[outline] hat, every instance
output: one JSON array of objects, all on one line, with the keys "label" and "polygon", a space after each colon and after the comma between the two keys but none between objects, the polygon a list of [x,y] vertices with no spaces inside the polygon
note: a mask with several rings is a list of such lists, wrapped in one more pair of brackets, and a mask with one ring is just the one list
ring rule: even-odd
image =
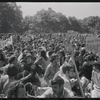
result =
[{"label": "hat", "polygon": [[51,80],[51,85],[60,84],[58,85],[63,84],[64,84],[64,80],[59,76],[57,76],[57,77]]}]

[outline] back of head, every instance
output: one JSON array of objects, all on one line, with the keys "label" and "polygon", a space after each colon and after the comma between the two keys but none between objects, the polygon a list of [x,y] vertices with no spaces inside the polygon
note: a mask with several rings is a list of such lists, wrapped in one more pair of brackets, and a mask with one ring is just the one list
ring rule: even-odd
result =
[{"label": "back of head", "polygon": [[18,69],[16,65],[12,64],[10,64],[7,70],[7,73],[9,77],[15,77],[18,73]]},{"label": "back of head", "polygon": [[10,64],[15,61],[16,57],[15,56],[11,56],[8,61]]},{"label": "back of head", "polygon": [[69,73],[70,69],[72,69],[71,65],[67,64],[68,65],[64,65],[62,66],[62,70],[63,74],[65,74],[67,70]]},{"label": "back of head", "polygon": [[45,50],[41,50],[41,56],[46,60],[47,60],[46,51]]},{"label": "back of head", "polygon": [[59,51],[62,56],[65,57],[65,54],[64,50],[61,50]]}]

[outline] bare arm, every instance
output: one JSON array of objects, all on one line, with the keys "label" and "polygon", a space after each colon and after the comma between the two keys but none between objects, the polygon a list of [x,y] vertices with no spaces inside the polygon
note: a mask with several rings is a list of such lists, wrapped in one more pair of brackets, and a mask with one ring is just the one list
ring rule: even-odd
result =
[{"label": "bare arm", "polygon": [[20,81],[24,81],[28,79],[32,74],[31,73],[25,77],[21,78]]},{"label": "bare arm", "polygon": [[46,81],[46,83],[49,79],[50,71],[50,67],[47,67],[45,71],[44,78]]}]

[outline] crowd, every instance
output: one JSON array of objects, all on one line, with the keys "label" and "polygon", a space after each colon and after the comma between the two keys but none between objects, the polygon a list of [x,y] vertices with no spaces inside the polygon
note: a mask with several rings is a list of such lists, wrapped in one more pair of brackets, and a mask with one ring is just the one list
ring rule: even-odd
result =
[{"label": "crowd", "polygon": [[[81,91],[79,83],[80,83],[84,94],[84,98],[99,98],[100,96],[100,67],[99,56],[91,52],[87,51],[85,47],[86,43],[86,37],[76,36],[78,37],[72,37],[64,34],[62,35],[60,34],[55,36],[51,34],[48,35],[44,34],[40,35],[36,34],[29,42],[22,41],[20,37],[18,42],[14,44],[14,40],[12,45],[6,45],[4,48],[0,49],[0,98],[83,98],[82,91]],[[67,44],[66,46],[65,41],[70,44],[71,44],[73,48],[73,52],[66,50]],[[75,63],[73,65],[72,53]],[[76,64],[77,71],[75,69],[75,64]],[[79,75],[79,79],[78,80],[77,75]]]}]

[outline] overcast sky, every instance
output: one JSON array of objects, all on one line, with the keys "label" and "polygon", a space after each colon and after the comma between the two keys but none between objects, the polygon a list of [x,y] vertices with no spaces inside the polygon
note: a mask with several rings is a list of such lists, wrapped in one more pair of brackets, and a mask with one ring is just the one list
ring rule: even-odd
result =
[{"label": "overcast sky", "polygon": [[34,2],[16,2],[18,3],[16,4],[21,6],[21,9],[23,13],[23,17],[27,16],[25,15],[29,15],[33,16],[33,15],[37,13],[35,12],[42,10],[40,9],[44,9],[47,10],[50,6],[54,11],[59,12],[60,12],[65,15],[66,15],[66,17],[72,16],[73,18],[73,16],[79,19],[82,19],[86,17],[93,16],[100,16],[100,2],[96,3],[98,2],[95,2],[91,3],[93,2],[88,3],[82,2],[84,3],[70,2],[49,2],[51,3],[47,2],[36,2],[38,3]]}]

